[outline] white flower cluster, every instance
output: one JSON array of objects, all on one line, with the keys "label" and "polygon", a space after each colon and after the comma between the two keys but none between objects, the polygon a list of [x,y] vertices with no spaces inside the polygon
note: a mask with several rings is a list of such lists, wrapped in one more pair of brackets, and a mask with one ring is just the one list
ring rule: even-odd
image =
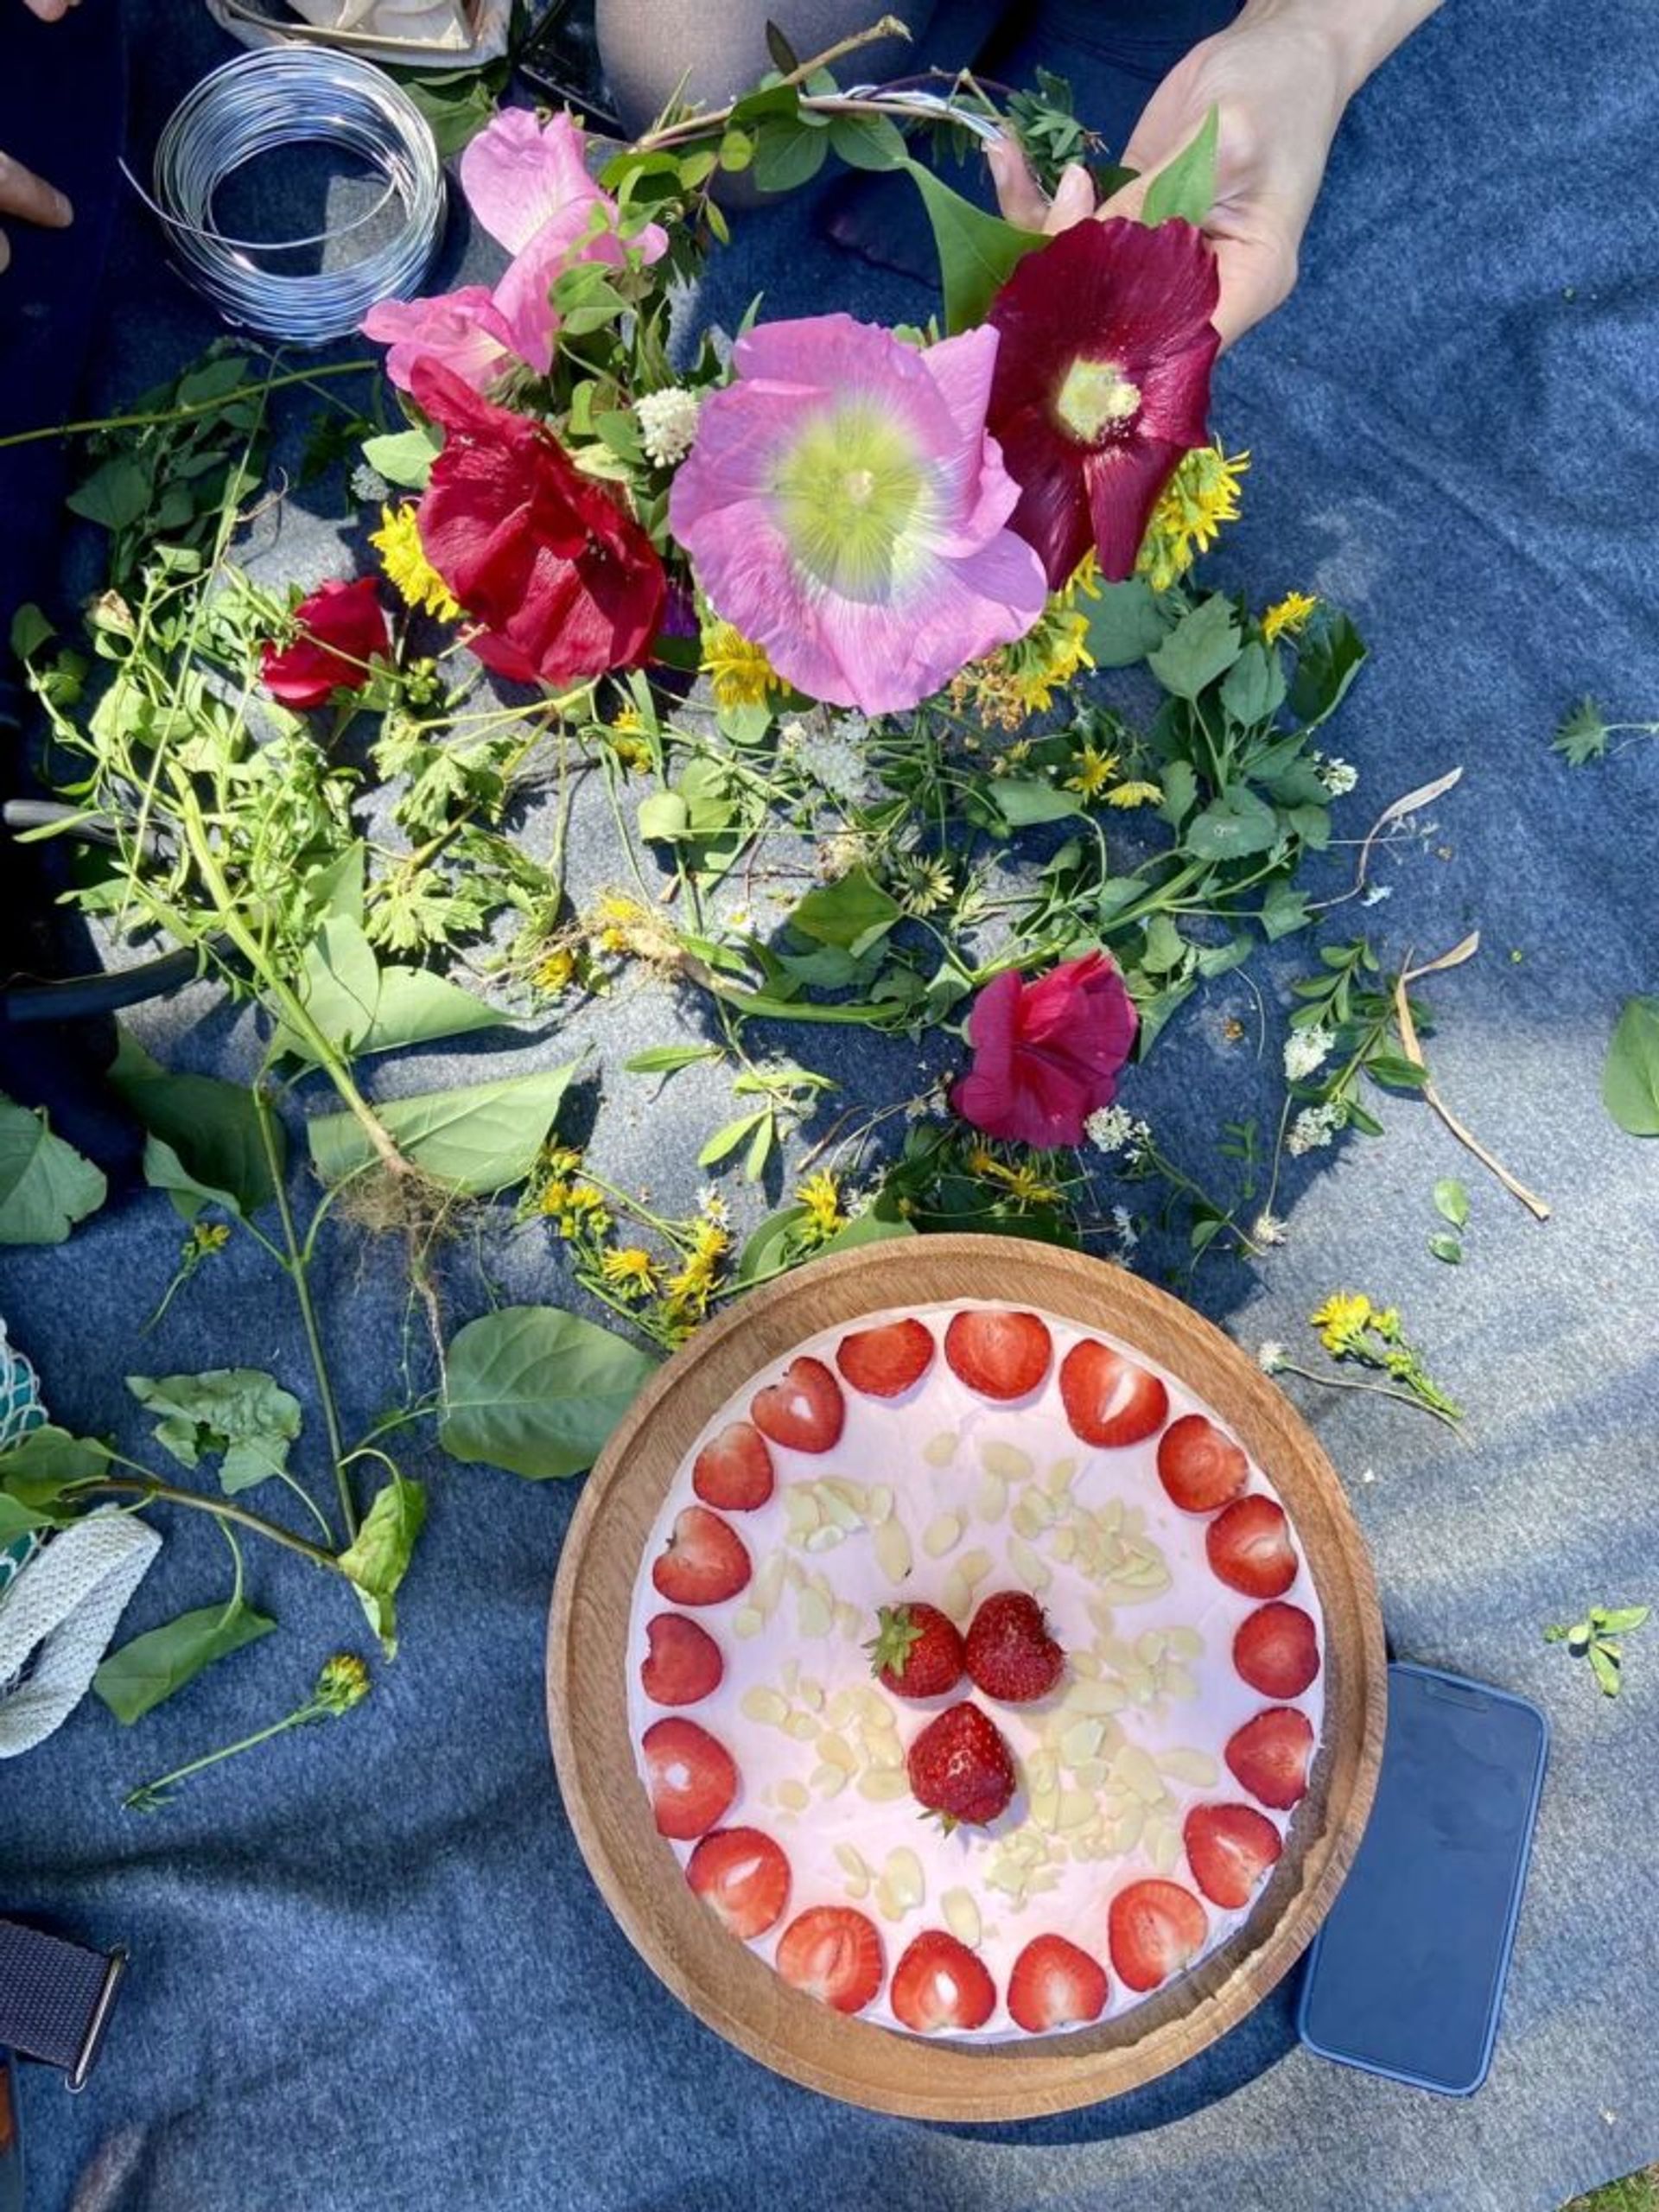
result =
[{"label": "white flower cluster", "polygon": [[1272,1340],[1264,1340],[1260,1346],[1257,1354],[1258,1363],[1263,1372],[1272,1374],[1277,1371],[1285,1363],[1285,1348],[1282,1343]]},{"label": "white flower cluster", "polygon": [[696,1198],[696,1211],[702,1219],[715,1226],[724,1228],[729,1224],[729,1208],[726,1199],[714,1185],[706,1184],[698,1189]]},{"label": "white flower cluster", "polygon": [[815,720],[813,725],[795,718],[785,723],[779,732],[780,749],[795,760],[803,771],[832,797],[844,804],[856,804],[869,797],[870,779],[861,750],[869,726],[861,715],[849,715],[837,721]]},{"label": "white flower cluster", "polygon": [[1303,1109],[1292,1123],[1287,1140],[1287,1149],[1292,1156],[1300,1156],[1311,1151],[1329,1147],[1336,1131],[1343,1126],[1344,1118],[1344,1109],[1338,1101],[1327,1101],[1320,1104]]},{"label": "white flower cluster", "polygon": [[1319,781],[1332,797],[1344,796],[1354,789],[1358,780],[1358,771],[1354,766],[1339,758],[1315,755],[1316,773]]},{"label": "white flower cluster", "polygon": [[675,467],[690,451],[696,437],[702,401],[698,394],[682,388],[671,387],[639,396],[633,404],[642,447],[648,460],[657,467]]},{"label": "white flower cluster", "polygon": [[381,473],[365,462],[360,462],[351,471],[350,487],[355,497],[366,503],[383,503],[390,498],[391,486]]},{"label": "white flower cluster", "polygon": [[1127,1259],[1139,1243],[1140,1238],[1133,1217],[1127,1207],[1120,1205],[1111,1209],[1112,1230],[1119,1254]]},{"label": "white flower cluster", "polygon": [[1125,1107],[1116,1104],[1097,1109],[1087,1117],[1084,1126],[1088,1136],[1097,1150],[1107,1155],[1123,1151],[1133,1166],[1153,1139],[1149,1123],[1132,1116]]},{"label": "white flower cluster", "polygon": [[1319,1068],[1329,1056],[1333,1042],[1332,1033],[1322,1026],[1317,1025],[1305,1028],[1291,1030],[1283,1049],[1284,1071],[1287,1079],[1293,1082],[1304,1080]]},{"label": "white flower cluster", "polygon": [[1287,1240],[1287,1228],[1283,1219],[1264,1210],[1256,1218],[1251,1230],[1251,1241],[1264,1247],[1282,1246]]}]

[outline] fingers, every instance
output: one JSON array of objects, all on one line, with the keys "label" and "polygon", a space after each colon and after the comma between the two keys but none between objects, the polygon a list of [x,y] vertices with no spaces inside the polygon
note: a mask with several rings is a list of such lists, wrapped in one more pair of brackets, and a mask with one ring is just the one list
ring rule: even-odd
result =
[{"label": "fingers", "polygon": [[985,151],[1001,213],[1006,220],[1020,228],[1039,232],[1044,229],[1050,208],[1018,142],[1004,135],[987,143]]},{"label": "fingers", "polygon": [[24,4],[41,21],[49,22],[60,21],[79,0],[24,0]]},{"label": "fingers", "polygon": [[73,220],[72,206],[65,195],[18,162],[0,152],[0,213],[47,227],[65,228]]},{"label": "fingers", "polygon": [[1049,233],[1058,233],[1088,218],[1095,213],[1095,190],[1087,169],[1080,163],[1072,163],[1062,173],[1043,226]]},{"label": "fingers", "polygon": [[1215,242],[1220,295],[1213,321],[1225,348],[1277,309],[1294,289],[1298,271],[1296,252],[1275,238],[1224,238]]}]

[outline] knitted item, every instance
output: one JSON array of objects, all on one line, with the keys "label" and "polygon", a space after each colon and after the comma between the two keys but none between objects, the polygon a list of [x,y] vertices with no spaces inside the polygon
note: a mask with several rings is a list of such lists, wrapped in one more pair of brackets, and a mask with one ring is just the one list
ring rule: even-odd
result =
[{"label": "knitted item", "polygon": [[86,1693],[125,1605],[161,1547],[159,1533],[128,1514],[112,1507],[86,1516],[58,1532],[23,1572],[16,1575],[0,1604],[0,1685],[12,1684],[0,1690],[0,1759],[28,1751],[58,1727]]}]

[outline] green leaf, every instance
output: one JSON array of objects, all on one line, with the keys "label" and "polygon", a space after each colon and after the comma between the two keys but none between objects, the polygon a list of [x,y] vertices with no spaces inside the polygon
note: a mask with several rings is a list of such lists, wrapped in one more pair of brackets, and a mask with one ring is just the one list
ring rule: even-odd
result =
[{"label": "green leaf", "polygon": [[1160,778],[1164,795],[1157,813],[1173,828],[1178,829],[1196,804],[1198,784],[1196,771],[1189,761],[1178,759],[1172,761],[1160,772]]},{"label": "green leaf", "polygon": [[1198,226],[1209,215],[1214,200],[1219,108],[1211,105],[1196,137],[1150,181],[1143,203],[1141,220],[1151,226],[1173,219],[1179,219]]},{"label": "green leaf", "polygon": [[765,194],[780,194],[798,188],[813,178],[823,165],[829,149],[828,134],[798,118],[766,118],[758,126],[752,172],[756,187]]},{"label": "green leaf", "polygon": [[226,1492],[234,1495],[286,1470],[289,1445],[300,1434],[302,1417],[299,1402],[264,1370],[236,1368],[154,1378],[135,1374],[125,1377],[128,1390],[156,1419],[156,1440],[184,1466],[194,1468],[204,1455],[224,1454],[219,1481]]},{"label": "green leaf", "polygon": [[1162,977],[1181,966],[1190,948],[1171,916],[1160,911],[1150,916],[1146,923],[1141,965],[1149,976]]},{"label": "green leaf", "polygon": [[819,1249],[826,1254],[855,1249],[877,1242],[912,1236],[918,1233],[912,1223],[897,1211],[896,1203],[884,1192],[877,1197],[874,1203],[828,1239]]},{"label": "green leaf", "polygon": [[996,780],[987,786],[994,805],[1009,828],[1014,830],[1069,817],[1084,810],[1080,796],[1043,780],[1015,777]]},{"label": "green leaf", "polygon": [[918,188],[932,229],[940,265],[947,333],[955,335],[982,321],[994,297],[1020,260],[1048,242],[1041,234],[1021,231],[982,210],[950,188],[928,168],[906,155],[902,166]]},{"label": "green leaf", "polygon": [[12,619],[10,639],[12,653],[20,661],[26,661],[57,634],[54,626],[36,604],[27,602],[18,607]]},{"label": "green leaf", "polygon": [[1223,861],[1271,850],[1281,836],[1281,825],[1274,810],[1245,785],[1235,784],[1186,825],[1182,836],[1182,849],[1194,857],[1206,861]]},{"label": "green leaf", "polygon": [[104,463],[67,498],[67,504],[73,512],[114,532],[129,529],[146,514],[150,505],[151,480],[149,473],[128,454],[119,454]]},{"label": "green leaf", "polygon": [[[491,1196],[525,1179],[533,1167],[575,1067],[572,1062],[555,1070],[419,1095],[377,1105],[375,1114],[406,1157],[429,1175],[469,1196]],[[312,1118],[306,1127],[314,1166],[330,1186],[372,1163],[378,1155],[365,1130],[349,1111]]]},{"label": "green leaf", "polygon": [[793,929],[811,940],[855,951],[865,949],[901,918],[902,907],[861,868],[855,868],[836,881],[809,892],[791,911],[787,919]]},{"label": "green leaf", "polygon": [[799,58],[795,53],[786,35],[775,22],[768,18],[765,26],[765,36],[767,51],[774,67],[785,76],[793,76],[800,67]]},{"label": "green leaf", "polygon": [[770,1109],[762,1109],[741,1116],[722,1126],[708,1139],[699,1152],[696,1164],[700,1166],[712,1166],[732,1154],[747,1140],[752,1137],[758,1126],[770,1119]]},{"label": "green leaf", "polygon": [[1552,741],[1552,748],[1563,755],[1571,766],[1582,766],[1605,755],[1610,731],[1595,698],[1586,695],[1560,722]]},{"label": "green leaf", "polygon": [[1599,1643],[1590,1644],[1588,1655],[1592,1671],[1602,1693],[1608,1697],[1618,1696],[1620,1688],[1620,1662],[1618,1656]]},{"label": "green leaf", "polygon": [[631,1057],[623,1063],[624,1071],[642,1074],[671,1074],[700,1061],[718,1060],[722,1057],[722,1049],[715,1044],[674,1046],[649,1048]]},{"label": "green leaf", "polygon": [[96,1476],[106,1468],[110,1454],[105,1446],[77,1436],[49,1422],[29,1429],[0,1453],[0,1484],[20,1486],[14,1494],[22,1494],[22,1486],[27,1485],[31,1502],[37,1502],[67,1485]]},{"label": "green leaf", "polygon": [[1611,1038],[1603,1069],[1602,1096],[1606,1109],[1618,1127],[1635,1136],[1659,1136],[1659,998],[1635,996],[1626,1001]]},{"label": "green leaf", "polygon": [[[150,1135],[144,1156],[144,1174],[150,1185],[250,1215],[273,1198],[274,1190],[252,1096],[247,1090],[218,1078],[191,1075],[168,1076],[124,1030],[108,1079]],[[280,1160],[285,1147],[279,1122],[274,1131]]]},{"label": "green leaf", "polygon": [[66,1240],[73,1226],[102,1206],[108,1188],[103,1172],[50,1130],[44,1112],[32,1111],[0,1094],[0,1244],[57,1244]]},{"label": "green leaf", "polygon": [[1368,1057],[1363,1063],[1365,1075],[1380,1086],[1420,1091],[1427,1079],[1423,1068],[1399,1055],[1378,1052]]},{"label": "green leaf", "polygon": [[1341,701],[1367,658],[1366,649],[1349,617],[1339,613],[1329,617],[1300,643],[1295,678],[1291,689],[1291,708],[1306,730],[1311,730],[1327,719]]},{"label": "green leaf", "polygon": [[1451,1265],[1460,1264],[1464,1255],[1462,1244],[1455,1235],[1447,1231],[1435,1234],[1427,1240],[1429,1252],[1436,1259]]},{"label": "green leaf", "polygon": [[[509,1024],[508,1018],[461,987],[425,969],[396,965],[382,968],[359,922],[346,913],[329,913],[306,952],[298,989],[308,1015],[329,1042],[350,1058],[364,1057]],[[315,1065],[315,1056],[306,1041],[288,1029],[279,1029],[272,1046],[276,1052]]]},{"label": "green leaf", "polygon": [[1461,1230],[1466,1225],[1470,1213],[1470,1200],[1466,1188],[1456,1179],[1441,1179],[1433,1185],[1433,1198],[1436,1211],[1455,1229]]},{"label": "green leaf", "polygon": [[841,114],[832,118],[829,130],[831,148],[848,165],[869,171],[891,171],[903,167],[908,156],[903,134],[893,122],[886,117]]},{"label": "green leaf", "polygon": [[210,1664],[259,1639],[275,1628],[275,1620],[259,1613],[238,1597],[223,1607],[209,1607],[187,1612],[132,1639],[105,1657],[93,1676],[92,1688],[119,1721],[129,1726],[180,1689]]},{"label": "green leaf", "polygon": [[353,1542],[338,1556],[340,1567],[353,1583],[369,1622],[389,1659],[397,1650],[395,1596],[406,1573],[414,1547],[426,1519],[426,1498],[423,1486],[395,1474],[376,1496]]},{"label": "green leaf", "polygon": [[1626,1633],[1640,1628],[1649,1617],[1651,1609],[1647,1605],[1599,1611],[1598,1625],[1604,1632],[1614,1634]]},{"label": "green leaf", "polygon": [[363,442],[362,451],[365,462],[393,486],[407,489],[424,491],[439,448],[430,432],[424,428],[412,427],[399,432],[372,435]]},{"label": "green leaf", "polygon": [[1223,709],[1236,721],[1250,726],[1265,721],[1276,712],[1286,696],[1287,682],[1280,656],[1257,640],[1247,643],[1223,683],[1220,697]]},{"label": "green leaf", "polygon": [[736,1264],[735,1277],[740,1283],[747,1283],[762,1275],[772,1274],[784,1264],[791,1241],[810,1218],[809,1209],[796,1202],[768,1216],[746,1241]]},{"label": "green leaf", "polygon": [[1308,895],[1283,881],[1274,883],[1265,895],[1257,918],[1266,938],[1272,943],[1306,925],[1309,917]]},{"label": "green leaf", "polygon": [[588,1468],[654,1369],[655,1360],[612,1332],[558,1309],[543,1306],[505,1307],[465,1325],[448,1347],[445,1400],[438,1434],[444,1449],[460,1461],[490,1463],[532,1480],[571,1476]]},{"label": "green leaf", "polygon": [[1143,580],[1135,578],[1101,586],[1097,598],[1079,602],[1088,621],[1087,648],[1097,668],[1106,669],[1128,666],[1142,659],[1157,648],[1172,628],[1174,618]]},{"label": "green leaf", "polygon": [[650,794],[639,802],[637,817],[639,836],[647,842],[679,842],[692,835],[690,810],[684,798],[674,791],[663,791]]},{"label": "green leaf", "polygon": [[1240,657],[1241,638],[1237,615],[1229,599],[1217,593],[1206,598],[1183,617],[1161,645],[1148,656],[1148,665],[1164,689],[1179,697],[1193,700]]},{"label": "green leaf", "polygon": [[763,1175],[776,1138],[776,1118],[769,1110],[761,1119],[753,1134],[746,1159],[744,1172],[747,1180],[758,1183]]}]

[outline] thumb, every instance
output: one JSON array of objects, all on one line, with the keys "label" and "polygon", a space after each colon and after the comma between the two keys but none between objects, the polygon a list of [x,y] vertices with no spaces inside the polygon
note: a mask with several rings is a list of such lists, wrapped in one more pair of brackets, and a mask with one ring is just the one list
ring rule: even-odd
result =
[{"label": "thumb", "polygon": [[1022,145],[1006,133],[985,143],[985,156],[1003,218],[1016,227],[1041,232],[1050,209],[1027,159]]}]

